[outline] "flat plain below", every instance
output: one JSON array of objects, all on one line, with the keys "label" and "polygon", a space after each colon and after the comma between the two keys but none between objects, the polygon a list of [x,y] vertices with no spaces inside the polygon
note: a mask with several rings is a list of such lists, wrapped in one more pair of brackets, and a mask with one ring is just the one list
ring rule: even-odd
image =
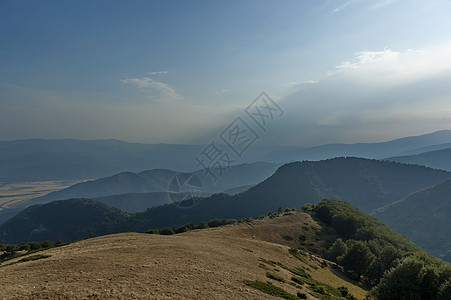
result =
[{"label": "flat plain below", "polygon": [[20,205],[26,204],[28,200],[45,195],[51,192],[63,189],[67,187],[76,183],[76,181],[41,181],[37,182],[8,183],[0,183],[0,210],[7,208],[11,208],[15,206]]}]

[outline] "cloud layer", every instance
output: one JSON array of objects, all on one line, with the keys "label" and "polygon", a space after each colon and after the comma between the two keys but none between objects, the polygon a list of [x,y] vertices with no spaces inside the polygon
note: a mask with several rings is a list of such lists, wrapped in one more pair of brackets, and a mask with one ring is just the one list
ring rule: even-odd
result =
[{"label": "cloud layer", "polygon": [[161,101],[176,101],[181,100],[184,98],[177,93],[174,89],[167,84],[160,82],[154,80],[148,77],[143,77],[141,78],[133,78],[121,79],[120,82],[136,87],[144,93],[151,99]]},{"label": "cloud layer", "polygon": [[292,93],[280,101],[287,114],[275,130],[274,135],[280,142],[289,144],[291,140],[298,144],[314,145],[326,140],[330,142],[343,142],[385,140],[405,135],[410,135],[414,132],[426,133],[431,131],[451,128],[451,55],[451,44],[444,44],[425,49],[400,51],[389,49],[377,51],[362,51],[355,54],[355,59],[339,64],[325,76],[314,84],[291,83],[291,88],[296,87],[297,91]]}]

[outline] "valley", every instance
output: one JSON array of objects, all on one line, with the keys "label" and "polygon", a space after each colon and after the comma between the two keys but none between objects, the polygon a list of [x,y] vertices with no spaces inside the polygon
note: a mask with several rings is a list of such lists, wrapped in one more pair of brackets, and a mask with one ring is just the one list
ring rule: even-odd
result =
[{"label": "valley", "polygon": [[12,183],[6,182],[0,183],[0,211],[7,208],[10,208],[17,205],[23,205],[28,201],[34,198],[43,196],[49,193],[57,191],[69,187],[77,182],[71,181],[39,181],[37,182],[30,182]]}]

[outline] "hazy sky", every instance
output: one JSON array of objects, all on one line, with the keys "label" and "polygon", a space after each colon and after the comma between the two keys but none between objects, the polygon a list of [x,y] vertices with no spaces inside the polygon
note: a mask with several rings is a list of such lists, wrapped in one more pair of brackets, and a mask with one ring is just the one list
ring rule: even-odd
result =
[{"label": "hazy sky", "polygon": [[264,90],[284,109],[284,115],[271,123],[261,142],[294,145],[311,145],[335,142],[379,141],[451,128],[451,0],[327,1],[314,0],[276,1],[37,1],[0,0],[0,140],[28,138],[79,138],[84,139],[115,138],[133,142],[166,143],[205,143],[215,137]]}]

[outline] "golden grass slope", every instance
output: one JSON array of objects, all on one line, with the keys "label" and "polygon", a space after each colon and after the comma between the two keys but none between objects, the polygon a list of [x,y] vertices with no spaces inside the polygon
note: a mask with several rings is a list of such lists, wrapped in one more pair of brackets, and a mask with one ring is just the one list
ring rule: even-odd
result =
[{"label": "golden grass slope", "polygon": [[[247,286],[242,281],[247,280],[269,281],[294,295],[302,290],[289,284],[292,274],[285,269],[275,265],[265,264],[267,268],[262,268],[262,260],[277,262],[291,268],[303,268],[308,270],[314,279],[335,287],[346,286],[352,294],[362,300],[367,293],[363,289],[335,275],[329,267],[316,269],[311,267],[320,265],[319,260],[312,256],[307,255],[305,264],[290,254],[288,243],[282,236],[302,231],[301,224],[308,223],[318,227],[308,214],[296,213],[271,219],[267,218],[249,223],[210,229],[192,231],[177,235],[167,236],[133,233],[117,234],[95,238],[40,252],[51,257],[38,260],[6,265],[9,261],[0,266],[0,299],[279,299]],[[285,284],[266,277],[267,269],[286,280]],[[304,284],[302,292],[309,292]],[[309,294],[309,299],[315,298]]]}]

